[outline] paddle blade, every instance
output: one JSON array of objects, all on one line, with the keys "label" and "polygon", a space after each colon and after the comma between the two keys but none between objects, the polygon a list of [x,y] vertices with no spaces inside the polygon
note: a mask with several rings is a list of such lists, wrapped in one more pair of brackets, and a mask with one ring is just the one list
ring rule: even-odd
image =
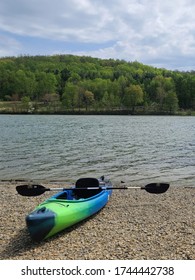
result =
[{"label": "paddle blade", "polygon": [[149,184],[144,187],[142,187],[143,190],[144,188],[147,192],[155,194],[159,194],[163,193],[167,191],[169,187],[169,184],[165,183],[151,183]]},{"label": "paddle blade", "polygon": [[23,196],[38,196],[42,194],[47,190],[44,186],[35,184],[31,184],[27,185],[20,185],[16,187],[16,189],[18,193],[19,194]]}]

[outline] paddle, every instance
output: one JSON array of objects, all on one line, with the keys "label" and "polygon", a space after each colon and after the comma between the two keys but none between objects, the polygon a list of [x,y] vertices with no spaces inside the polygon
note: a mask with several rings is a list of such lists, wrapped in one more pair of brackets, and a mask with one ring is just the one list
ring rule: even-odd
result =
[{"label": "paddle", "polygon": [[[150,183],[145,186],[139,187],[125,187],[127,186],[119,187],[102,187],[104,186],[97,187],[93,187],[79,188],[79,190],[89,190],[100,189],[104,190],[127,189],[143,189],[150,193],[154,194],[158,194],[163,193],[167,191],[169,187],[169,184],[165,183]],[[38,196],[46,192],[47,191],[58,191],[73,190],[73,188],[47,188],[41,185],[37,184],[30,184],[28,185],[20,185],[16,187],[17,192],[21,195],[24,196]]]}]

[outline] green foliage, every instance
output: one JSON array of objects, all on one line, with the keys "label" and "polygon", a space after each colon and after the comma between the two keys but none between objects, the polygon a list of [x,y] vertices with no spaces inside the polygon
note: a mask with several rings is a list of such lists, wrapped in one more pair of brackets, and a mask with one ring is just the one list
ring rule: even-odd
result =
[{"label": "green foliage", "polygon": [[89,106],[93,104],[95,100],[94,98],[94,94],[90,91],[87,90],[83,92],[82,97],[82,102],[85,106],[87,112]]},{"label": "green foliage", "polygon": [[133,114],[135,111],[135,107],[143,102],[143,93],[142,88],[138,85],[130,85],[130,86],[126,88],[125,92],[124,101],[124,105],[129,108],[130,108]]},{"label": "green foliage", "polygon": [[21,100],[22,102],[22,106],[25,111],[28,111],[30,108],[30,98],[28,96],[24,96],[24,98],[23,96]]},{"label": "green foliage", "polygon": [[51,73],[41,72],[37,72],[36,75],[36,87],[35,96],[37,100],[41,100],[45,94],[51,94],[56,93],[57,83],[57,81],[55,75]]},{"label": "green foliage", "polygon": [[76,108],[78,104],[78,86],[69,82],[68,84],[67,82],[66,88],[65,86],[64,92],[62,96],[62,103],[65,109],[69,109],[74,110],[75,106]]},{"label": "green foliage", "polygon": [[176,93],[173,91],[169,91],[165,97],[164,102],[164,110],[171,114],[176,112],[178,109],[178,99]]},{"label": "green foliage", "polygon": [[84,109],[87,111],[92,108],[94,110],[120,110],[126,108],[130,109],[134,113],[142,108],[143,112],[155,112],[176,113],[178,109],[183,110],[195,110],[195,72],[186,72],[170,71],[163,69],[159,69],[136,62],[127,62],[123,60],[103,59],[82,56],[64,55],[57,55],[53,56],[28,56],[0,58],[0,101],[21,102],[23,110],[29,110],[28,103],[33,104],[34,111],[44,109],[55,111],[77,110]]},{"label": "green foliage", "polygon": [[169,111],[169,113],[171,113],[175,112],[178,108],[178,100],[175,89],[175,84],[172,78],[170,77],[164,77],[161,75],[159,75],[152,79],[151,86],[152,97],[151,100],[152,100],[158,104],[158,110],[161,111]]}]

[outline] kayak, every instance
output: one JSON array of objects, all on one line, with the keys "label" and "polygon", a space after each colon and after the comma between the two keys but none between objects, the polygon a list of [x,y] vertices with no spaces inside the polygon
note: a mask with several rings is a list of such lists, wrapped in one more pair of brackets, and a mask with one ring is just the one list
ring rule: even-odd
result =
[{"label": "kayak", "polygon": [[[36,241],[40,241],[46,239],[63,230],[93,215],[102,209],[107,203],[112,192],[112,185],[109,180],[105,181],[103,176],[101,179],[91,178],[82,178],[78,180],[75,185],[69,189],[65,189],[46,200],[35,208],[34,211],[27,215],[26,220],[27,227],[29,231],[31,238]],[[109,187],[109,189],[105,188]]]}]

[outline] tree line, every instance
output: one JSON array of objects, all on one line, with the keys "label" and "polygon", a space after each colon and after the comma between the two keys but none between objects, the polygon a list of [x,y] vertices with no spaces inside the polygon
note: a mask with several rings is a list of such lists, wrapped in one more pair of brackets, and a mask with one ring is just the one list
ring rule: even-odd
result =
[{"label": "tree line", "polygon": [[101,111],[107,111],[111,112],[125,110],[133,114],[138,112],[153,113],[164,113],[173,114],[180,110],[195,111],[195,72],[182,72],[156,68],[137,62],[127,62],[122,60],[106,59],[101,59],[83,56],[65,55],[56,55],[54,56],[32,56],[6,57],[0,59],[0,101],[5,102],[11,102],[14,104],[20,104],[22,109],[31,112],[47,111],[56,112],[92,111],[96,112]]}]

